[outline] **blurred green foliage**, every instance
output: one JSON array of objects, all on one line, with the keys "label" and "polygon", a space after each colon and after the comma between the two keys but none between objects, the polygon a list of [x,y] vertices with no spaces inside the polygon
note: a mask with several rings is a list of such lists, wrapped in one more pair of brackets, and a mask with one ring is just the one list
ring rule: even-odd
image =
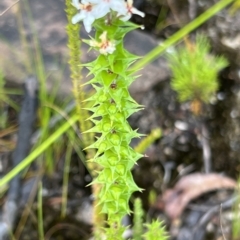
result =
[{"label": "blurred green foliage", "polygon": [[179,101],[183,102],[186,101],[193,101],[197,100],[201,102],[208,103],[213,95],[217,90],[219,85],[217,80],[219,71],[228,65],[227,61],[224,57],[220,56],[214,56],[210,54],[210,46],[209,42],[205,37],[198,35],[196,38],[196,42],[195,44],[185,41],[185,46],[179,48],[171,54],[168,55],[170,69],[172,70],[172,79],[171,84],[172,88],[176,91],[178,95]]}]

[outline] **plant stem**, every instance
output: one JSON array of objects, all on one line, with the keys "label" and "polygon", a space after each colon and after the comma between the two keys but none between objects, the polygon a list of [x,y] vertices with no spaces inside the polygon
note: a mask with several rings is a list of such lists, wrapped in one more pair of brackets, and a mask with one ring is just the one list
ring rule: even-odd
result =
[{"label": "plant stem", "polygon": [[39,184],[38,197],[38,205],[37,203],[38,207],[38,226],[39,240],[44,240],[44,236],[43,221],[42,203],[42,183],[40,180]]},{"label": "plant stem", "polygon": [[72,125],[78,121],[78,115],[76,114],[70,118],[61,126],[39,146],[33,151],[24,159],[23,159],[21,163],[19,164],[7,174],[0,180],[0,187],[7,183],[21,171],[25,168],[41,154],[52,144],[56,141],[57,137],[58,138],[69,129]]},{"label": "plant stem", "polygon": [[175,44],[192,31],[199,27],[199,26],[205,22],[210,18],[223,9],[232,2],[235,0],[221,0],[221,1],[217,3],[191,22],[174,34],[162,44],[159,46],[155,48],[147,54],[140,60],[131,68],[131,71],[137,71],[139,70],[154,60],[166,50],[166,49]]}]

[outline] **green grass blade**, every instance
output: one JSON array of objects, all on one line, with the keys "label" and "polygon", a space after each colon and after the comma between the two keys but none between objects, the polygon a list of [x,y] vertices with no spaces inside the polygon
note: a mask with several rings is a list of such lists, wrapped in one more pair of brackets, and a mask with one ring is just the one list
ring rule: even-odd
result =
[{"label": "green grass blade", "polygon": [[39,184],[38,197],[37,209],[38,207],[38,228],[39,240],[44,240],[44,236],[43,221],[42,203],[42,183],[40,180]]},{"label": "green grass blade", "polygon": [[73,124],[77,122],[78,118],[78,116],[79,115],[75,114],[66,122],[60,127],[39,146],[32,152],[19,164],[2,178],[0,181],[0,187],[7,183],[15,176],[26,167],[33,161],[41,154],[42,154],[44,150],[45,150],[58,138],[70,128]]},{"label": "green grass blade", "polygon": [[16,89],[12,88],[14,89],[7,88],[3,88],[5,89],[0,89],[0,95],[4,94],[11,95],[23,95],[23,91],[19,89]]},{"label": "green grass blade", "polygon": [[133,66],[130,71],[137,71],[142,68],[150,62],[154,60],[168,48],[173,45],[175,44],[192,31],[194,30],[209,19],[210,18],[223,9],[228,5],[235,0],[221,0],[198,17],[174,34],[162,44],[159,46],[155,48],[147,54],[140,60],[135,64]]},{"label": "green grass blade", "polygon": [[62,202],[61,212],[61,216],[63,219],[66,215],[67,209],[67,203],[68,187],[69,177],[70,165],[72,153],[73,147],[71,143],[69,143],[67,147],[65,159],[64,169],[63,178]]}]

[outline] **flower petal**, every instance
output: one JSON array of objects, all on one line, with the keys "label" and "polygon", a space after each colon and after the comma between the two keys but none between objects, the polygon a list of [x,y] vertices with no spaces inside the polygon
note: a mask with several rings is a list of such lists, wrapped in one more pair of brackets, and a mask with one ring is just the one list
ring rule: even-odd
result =
[{"label": "flower petal", "polygon": [[142,17],[145,17],[145,13],[140,11],[137,9],[133,7],[131,10],[132,14],[136,14]]},{"label": "flower petal", "polygon": [[91,31],[92,27],[92,25],[89,25],[84,23],[84,25],[86,32],[90,33],[89,32]]},{"label": "flower petal", "polygon": [[79,10],[80,8],[79,0],[72,0],[72,5]]},{"label": "flower petal", "polygon": [[100,18],[104,16],[108,13],[110,12],[110,7],[108,3],[103,2],[100,4],[96,5],[93,11],[96,18],[96,19]]},{"label": "flower petal", "polygon": [[124,15],[128,12],[127,11],[125,4],[125,1],[121,1],[115,0],[116,1],[112,1],[111,8],[112,10],[118,12],[118,15]]},{"label": "flower petal", "polygon": [[131,17],[131,14],[129,13],[128,12],[125,16],[121,17],[120,16],[120,20],[124,21],[128,21]]},{"label": "flower petal", "polygon": [[74,15],[72,19],[72,23],[75,24],[78,22],[79,22],[84,19],[86,14],[85,15],[83,11],[80,11],[82,12],[75,14],[77,15]]},{"label": "flower petal", "polygon": [[100,2],[100,0],[82,0],[83,5],[84,4],[88,3],[95,4],[99,4]]},{"label": "flower petal", "polygon": [[89,15],[88,13],[84,19],[83,18],[83,23],[85,28],[88,33],[91,31],[92,25],[95,19],[94,15],[93,17],[89,12]]}]

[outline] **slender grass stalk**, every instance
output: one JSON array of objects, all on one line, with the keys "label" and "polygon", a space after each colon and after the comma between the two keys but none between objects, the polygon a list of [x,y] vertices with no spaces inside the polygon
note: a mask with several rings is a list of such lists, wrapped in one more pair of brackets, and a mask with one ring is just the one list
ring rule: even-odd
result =
[{"label": "slender grass stalk", "polygon": [[64,218],[66,216],[67,204],[68,185],[69,179],[69,174],[71,158],[73,148],[72,144],[69,143],[67,147],[65,159],[64,170],[63,176],[62,199],[61,216],[61,218]]},{"label": "slender grass stalk", "polygon": [[[28,22],[32,33],[32,41],[34,46],[34,50],[32,54],[27,54],[31,57],[30,59],[33,63],[32,69],[33,67],[34,71],[33,71],[36,75],[39,82],[39,91],[40,107],[39,109],[41,118],[40,119],[40,125],[42,133],[40,138],[38,144],[40,144],[45,141],[48,137],[49,133],[48,124],[50,120],[51,114],[51,109],[45,107],[45,103],[53,102],[56,95],[54,94],[49,95],[47,90],[47,86],[46,82],[48,75],[46,74],[41,48],[39,41],[38,35],[34,26],[34,22],[31,10],[29,4],[28,0],[23,0],[24,8],[28,18]],[[52,173],[54,168],[53,155],[53,150],[49,148],[44,154],[44,157],[48,173]],[[52,92],[57,92],[56,88]]]},{"label": "slender grass stalk", "polygon": [[[10,98],[7,96],[11,94],[16,95],[21,95],[22,93],[22,91],[15,89],[6,89],[5,86],[5,80],[3,75],[0,69],[0,107],[1,115],[0,113],[1,118],[1,122],[5,116],[4,109],[4,104],[7,104],[17,111],[19,110],[19,106]],[[0,125],[2,126],[2,122]]]},{"label": "slender grass stalk", "polygon": [[3,88],[5,89],[0,89],[0,96],[1,94],[16,95],[22,95],[23,93],[23,91],[19,89],[15,89]]},{"label": "slender grass stalk", "polygon": [[[6,107],[6,103],[8,99],[8,97],[4,94],[0,96],[0,129],[4,129],[6,127],[7,123],[7,116]],[[4,82],[4,77],[1,71],[0,73],[0,90],[4,91],[5,80]]]},{"label": "slender grass stalk", "polygon": [[192,31],[199,27],[199,26],[205,22],[217,13],[223,9],[235,0],[221,0],[198,17],[194,20],[182,28],[170,37],[163,43],[159,46],[153,49],[135,64],[131,67],[131,71],[135,72],[139,70],[154,60],[163,53],[166,49],[175,44],[182,39],[188,34]]},{"label": "slender grass stalk", "polygon": [[38,197],[37,209],[38,207],[38,226],[39,240],[44,240],[44,234],[43,223],[43,219],[42,202],[42,183],[40,180],[39,184]]},{"label": "slender grass stalk", "polygon": [[[84,108],[86,103],[82,101],[86,100],[86,95],[83,89],[82,83],[81,81],[82,77],[81,73],[80,56],[81,55],[80,48],[80,38],[79,40],[80,24],[72,24],[72,18],[77,12],[76,8],[72,4],[72,0],[66,0],[66,12],[68,23],[66,27],[66,31],[68,36],[68,39],[69,57],[70,55],[69,64],[71,72],[71,77],[73,84],[73,93],[75,98],[77,111],[79,115],[80,128],[82,132],[84,132],[89,129],[90,129],[92,125],[91,121],[86,121],[90,116],[88,111]],[[101,229],[104,224],[104,215],[100,213],[100,206],[98,206],[98,202],[95,201],[94,204],[93,224],[95,228],[95,233],[97,233],[97,229]],[[94,141],[94,133],[90,132],[83,135],[83,143],[85,147],[91,145]],[[100,170],[99,166],[95,163],[91,162],[87,162],[87,167],[93,177],[96,176],[96,172]],[[95,149],[86,149],[86,159],[91,159],[95,154]],[[92,186],[92,191],[95,196],[98,196],[100,188],[97,184]]]},{"label": "slender grass stalk", "polygon": [[[83,149],[78,147],[83,145],[83,144],[80,138],[76,138],[76,133],[74,129],[69,129],[66,133],[69,139],[69,142],[70,140],[72,145],[74,149],[74,150],[78,156],[80,161],[83,163],[86,168],[88,168],[87,164],[86,163],[86,157],[82,151],[82,150]],[[91,172],[90,173],[91,175]]]},{"label": "slender grass stalk", "polygon": [[40,170],[40,171],[37,172],[34,177],[35,177],[35,181],[28,199],[26,203],[20,219],[19,220],[17,224],[16,229],[14,234],[16,239],[18,240],[21,239],[21,235],[24,228],[27,222],[27,220],[29,216],[31,213],[31,207],[32,207],[35,200],[36,194],[37,196],[38,188],[38,184],[42,178],[42,176],[44,172]]},{"label": "slender grass stalk", "polygon": [[2,96],[1,94],[1,101],[5,102],[7,104],[17,111],[19,110],[19,106],[11,99],[7,96],[3,94]]},{"label": "slender grass stalk", "polygon": [[134,148],[135,151],[139,153],[144,153],[149,146],[155,142],[155,141],[161,137],[162,133],[160,128],[155,128],[157,129],[153,129],[149,135],[140,141],[138,145]]},{"label": "slender grass stalk", "polygon": [[76,114],[72,116],[64,123],[51,135],[40,145],[34,150],[19,164],[2,178],[0,181],[0,187],[7,183],[13,178],[21,171],[25,168],[41,154],[63,134],[75,123],[78,121],[78,115]]},{"label": "slender grass stalk", "polygon": [[[38,39],[38,35],[34,26],[34,22],[31,10],[29,6],[29,4],[28,0],[23,0],[24,6],[26,10],[30,26],[32,33],[34,48],[35,52],[34,53],[34,63],[35,71],[37,75],[40,84],[39,91],[39,96],[41,101],[46,100],[47,98],[46,79],[46,73],[44,65],[44,63],[40,47],[40,44]],[[46,126],[48,122],[48,118],[41,118],[41,119]],[[45,113],[46,115],[48,114],[46,113]]]},{"label": "slender grass stalk", "polygon": [[2,12],[0,14],[0,18],[2,16],[8,11],[16,4],[21,0],[16,0],[15,2],[8,7]]},{"label": "slender grass stalk", "polygon": [[23,23],[23,13],[21,7],[23,6],[20,4],[18,8],[17,15],[17,19],[18,31],[20,36],[21,46],[22,47],[24,52],[25,52],[26,58],[24,60],[25,70],[26,68],[27,73],[32,74],[33,72],[33,66],[31,64],[32,55],[30,50],[28,44],[25,33],[25,31]]},{"label": "slender grass stalk", "polygon": [[[69,64],[71,72],[71,77],[73,84],[73,92],[75,99],[76,103],[76,107],[79,114],[80,129],[83,132],[91,128],[91,121],[84,121],[90,117],[89,112],[84,109],[84,105],[83,100],[86,99],[86,95],[83,89],[81,79],[82,81],[81,69],[81,65],[80,58],[81,54],[80,50],[81,44],[79,35],[80,29],[80,24],[72,24],[71,18],[77,13],[76,9],[72,4],[72,0],[66,0],[66,13],[68,21],[66,28],[67,33],[68,37],[69,59]],[[88,133],[83,136],[84,142],[85,147],[89,145],[93,142],[93,133]],[[87,153],[92,155],[92,150]],[[87,157],[91,158],[92,156]]]},{"label": "slender grass stalk", "polygon": [[133,222],[134,220],[133,233],[133,239],[136,240],[142,240],[143,228],[143,217],[144,213],[142,207],[142,203],[140,198],[136,198],[134,202],[134,217]]}]

